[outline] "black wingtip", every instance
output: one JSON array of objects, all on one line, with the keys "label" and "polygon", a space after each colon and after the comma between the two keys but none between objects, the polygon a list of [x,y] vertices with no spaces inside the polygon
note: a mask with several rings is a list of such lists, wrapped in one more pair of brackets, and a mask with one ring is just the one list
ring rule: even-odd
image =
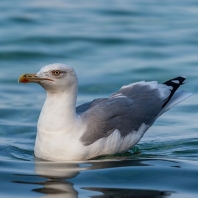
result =
[{"label": "black wingtip", "polygon": [[166,84],[168,86],[173,86],[173,90],[175,86],[176,87],[178,88],[180,85],[184,84],[183,83],[186,79],[186,77],[180,76],[179,77],[169,80],[163,83],[164,84]]},{"label": "black wingtip", "polygon": [[164,107],[170,100],[175,92],[181,85],[185,84],[186,77],[184,76],[181,76],[177,77],[173,79],[167,81],[162,84],[164,84],[168,86],[174,87],[173,88],[171,91],[171,93],[167,101],[163,104],[162,108],[164,108]]}]

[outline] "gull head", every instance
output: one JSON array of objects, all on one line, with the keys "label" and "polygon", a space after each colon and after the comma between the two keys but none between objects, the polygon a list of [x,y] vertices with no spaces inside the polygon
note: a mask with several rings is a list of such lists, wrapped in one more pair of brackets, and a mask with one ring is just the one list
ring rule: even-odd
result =
[{"label": "gull head", "polygon": [[69,89],[78,87],[77,86],[77,77],[75,72],[73,68],[69,66],[59,63],[55,63],[53,64],[47,65],[40,69],[40,71],[34,74],[23,74],[19,77],[18,82],[24,83],[28,83],[32,82],[40,84],[46,91],[51,92],[62,92]]}]

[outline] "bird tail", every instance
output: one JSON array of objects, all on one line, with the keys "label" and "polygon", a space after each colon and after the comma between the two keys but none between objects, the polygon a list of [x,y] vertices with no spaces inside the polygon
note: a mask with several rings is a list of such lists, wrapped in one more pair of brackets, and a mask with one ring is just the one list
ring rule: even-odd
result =
[{"label": "bird tail", "polygon": [[185,82],[186,77],[178,76],[180,77],[175,78],[165,82],[165,83],[162,84],[169,86],[173,87],[167,101],[163,104],[162,109],[159,114],[158,117],[179,103],[186,99],[192,95],[192,93],[187,92],[183,90],[179,91],[176,90]]}]

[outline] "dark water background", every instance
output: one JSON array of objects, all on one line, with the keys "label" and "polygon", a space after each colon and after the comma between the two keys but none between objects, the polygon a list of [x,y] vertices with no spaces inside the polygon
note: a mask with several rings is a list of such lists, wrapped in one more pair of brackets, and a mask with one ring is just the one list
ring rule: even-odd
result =
[{"label": "dark water background", "polygon": [[[193,0],[159,0],[119,0],[82,1],[62,0],[53,1],[41,0],[28,1],[22,0],[0,0],[0,7],[0,160],[0,197],[97,197],[105,198],[109,197],[160,198],[185,198],[198,197],[198,47],[198,2]],[[34,158],[33,151],[37,121],[46,93],[37,85],[33,84],[25,85],[16,83],[20,74],[37,72],[43,65],[60,61],[74,67],[79,77],[79,87],[78,104],[89,101],[97,97],[104,97],[117,90],[124,84],[144,80],[155,80],[162,82],[180,75],[188,76],[187,82],[182,88],[194,93],[193,96],[159,118],[139,143],[140,154],[129,153],[124,156],[116,156],[94,161],[60,163],[44,162]]]}]

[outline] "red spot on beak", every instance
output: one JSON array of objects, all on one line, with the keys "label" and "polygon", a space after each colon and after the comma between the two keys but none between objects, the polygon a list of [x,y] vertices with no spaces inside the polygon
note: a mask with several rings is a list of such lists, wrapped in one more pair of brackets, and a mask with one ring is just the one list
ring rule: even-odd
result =
[{"label": "red spot on beak", "polygon": [[22,81],[20,82],[24,83],[28,83],[29,82],[28,79],[24,79],[26,78],[22,79]]}]

